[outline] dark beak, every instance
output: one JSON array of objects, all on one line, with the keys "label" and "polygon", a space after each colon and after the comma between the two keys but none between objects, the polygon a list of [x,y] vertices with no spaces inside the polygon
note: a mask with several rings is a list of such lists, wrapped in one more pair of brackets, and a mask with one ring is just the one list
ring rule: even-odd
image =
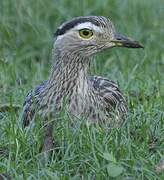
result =
[{"label": "dark beak", "polygon": [[144,46],[139,43],[139,42],[134,40],[130,38],[128,38],[124,36],[119,34],[115,34],[114,38],[111,42],[115,43],[114,44],[114,46],[120,47],[133,48],[144,48]]}]

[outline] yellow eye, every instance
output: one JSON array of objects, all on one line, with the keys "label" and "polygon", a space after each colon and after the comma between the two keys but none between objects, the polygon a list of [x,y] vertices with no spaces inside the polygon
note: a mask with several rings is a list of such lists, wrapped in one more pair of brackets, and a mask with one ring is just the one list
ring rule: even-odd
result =
[{"label": "yellow eye", "polygon": [[93,36],[93,31],[89,29],[83,29],[79,30],[79,35],[83,38],[88,39]]}]

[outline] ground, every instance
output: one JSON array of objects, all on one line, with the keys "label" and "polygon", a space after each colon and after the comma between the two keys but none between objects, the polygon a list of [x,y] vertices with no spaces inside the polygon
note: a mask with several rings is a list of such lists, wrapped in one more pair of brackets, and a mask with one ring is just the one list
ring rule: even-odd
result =
[{"label": "ground", "polygon": [[[164,173],[160,170],[159,163],[162,159],[164,155],[164,118],[163,114],[164,92],[164,76],[163,72],[164,68],[164,27],[164,4],[163,0],[133,0],[96,0],[78,1],[64,0],[59,1],[51,0],[11,0],[1,0],[0,3],[0,174],[6,178],[17,179],[129,179],[164,179]],[[53,41],[53,34],[60,23],[79,15],[103,15],[110,18],[116,26],[116,29],[123,34],[130,36],[139,41],[145,46],[145,49],[126,49],[116,48],[98,55],[93,63],[92,73],[104,76],[118,82],[128,101],[129,111],[128,117],[121,128],[110,129],[104,125],[91,125],[80,121],[74,122],[74,126],[70,125],[71,119],[63,112],[63,118],[56,123],[54,134],[56,146],[49,164],[44,164],[40,162],[41,155],[40,150],[42,142],[43,128],[38,118],[35,126],[31,125],[26,131],[22,129],[21,114],[21,109],[25,96],[29,90],[47,78],[51,67],[51,52]]]}]

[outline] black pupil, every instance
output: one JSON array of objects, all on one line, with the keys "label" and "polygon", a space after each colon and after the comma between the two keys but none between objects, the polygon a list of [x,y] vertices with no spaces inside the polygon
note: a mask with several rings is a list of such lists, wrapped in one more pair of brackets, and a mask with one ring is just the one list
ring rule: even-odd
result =
[{"label": "black pupil", "polygon": [[90,32],[86,30],[84,30],[83,33],[83,35],[88,36]]}]

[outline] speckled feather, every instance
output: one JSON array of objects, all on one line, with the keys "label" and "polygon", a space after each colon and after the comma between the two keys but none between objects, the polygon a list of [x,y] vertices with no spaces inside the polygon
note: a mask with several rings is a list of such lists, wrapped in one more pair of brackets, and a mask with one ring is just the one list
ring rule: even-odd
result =
[{"label": "speckled feather", "polygon": [[[128,110],[125,99],[120,90],[119,89],[118,85],[114,82],[105,78],[97,76],[93,76],[92,78],[91,75],[88,79],[90,82],[93,94],[98,98],[93,98],[93,102],[89,104],[86,104],[86,108],[85,108],[84,112],[79,113],[84,115],[83,116],[84,119],[84,116],[88,116],[89,120],[98,122],[97,121],[97,119],[102,121],[110,119],[113,115],[113,112],[115,112],[115,115],[120,118],[121,122],[123,120],[124,116],[126,116]],[[36,87],[34,91],[30,91],[26,97],[24,104],[24,111],[23,116],[24,122],[24,126],[28,126],[30,122],[34,117],[35,113],[42,109],[41,103],[42,97],[43,99],[42,95],[46,89],[48,81],[44,81],[43,83]],[[98,102],[97,108],[93,107],[92,103],[95,103],[95,101],[99,101]],[[73,112],[73,113],[76,117],[80,117],[78,115]],[[72,108],[76,108],[76,104],[74,104]],[[90,95],[91,100],[92,99],[92,95]],[[52,105],[55,106],[55,104]],[[99,112],[102,111],[101,113]]]},{"label": "speckled feather", "polygon": [[[60,27],[58,29],[56,33],[57,37],[54,46],[53,54],[54,64],[49,79],[38,86],[32,91],[30,91],[25,100],[23,114],[23,122],[24,126],[28,126],[30,122],[35,116],[36,113],[40,114],[44,118],[50,114],[55,116],[55,112],[54,114],[53,111],[60,110],[62,107],[64,99],[66,98],[67,109],[70,113],[79,118],[84,117],[89,120],[94,122],[105,121],[110,121],[110,118],[113,117],[113,112],[115,115],[115,120],[122,119],[126,115],[128,110],[126,102],[117,84],[105,78],[97,76],[92,77],[88,75],[87,71],[92,55],[106,48],[104,44],[107,36],[112,36],[115,31],[113,26],[111,22],[107,19],[103,17],[90,16],[88,17],[83,17],[77,18],[70,22],[66,23]],[[72,28],[77,27],[75,25],[86,22],[90,22],[97,26],[100,30],[104,30],[104,34],[97,34],[101,37],[88,44],[87,40],[83,41],[78,39],[79,37],[76,38],[75,30],[70,33],[73,33],[69,36],[70,32]],[[97,44],[93,45],[93,43],[98,43],[96,42],[100,41],[98,45]]]}]

